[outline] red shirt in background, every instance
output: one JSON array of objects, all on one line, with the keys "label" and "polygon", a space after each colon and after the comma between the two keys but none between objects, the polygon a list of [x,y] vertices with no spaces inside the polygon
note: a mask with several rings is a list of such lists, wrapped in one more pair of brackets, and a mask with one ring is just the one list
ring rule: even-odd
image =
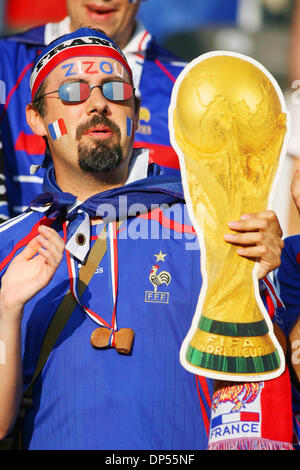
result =
[{"label": "red shirt in background", "polygon": [[64,0],[51,0],[51,2],[41,2],[41,0],[27,0],[25,3],[24,0],[6,0],[5,15],[5,23],[7,27],[14,29],[34,26],[46,23],[59,21],[67,15],[66,5]]}]

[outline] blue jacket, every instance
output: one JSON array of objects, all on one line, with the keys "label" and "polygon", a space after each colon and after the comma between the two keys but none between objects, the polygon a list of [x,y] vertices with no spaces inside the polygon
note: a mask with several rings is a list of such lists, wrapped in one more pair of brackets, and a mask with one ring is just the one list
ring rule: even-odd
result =
[{"label": "blue jacket", "polygon": [[[128,214],[133,206],[139,212],[141,203],[147,208],[138,216],[130,215],[119,227],[117,242],[118,266],[118,285],[116,307],[118,328],[131,328],[136,332],[131,355],[118,354],[114,348],[99,350],[90,345],[90,335],[99,325],[78,305],[60,336],[34,389],[33,407],[26,416],[24,430],[25,449],[141,449],[190,450],[203,449],[207,447],[212,382],[189,373],[179,363],[179,349],[191,323],[201,286],[200,253],[196,237],[187,214],[180,182],[172,176],[163,175],[157,176],[153,171],[147,178],[125,185],[122,189],[110,190],[90,198],[81,208],[91,215],[101,203],[115,204],[118,216],[119,196],[128,197]],[[50,320],[70,286],[66,255],[49,285],[26,304],[22,325],[22,337],[24,388],[28,384],[33,373],[43,337]],[[45,193],[28,211],[5,223],[0,228],[0,239],[2,267],[1,276],[5,270],[6,259],[17,245],[16,254],[21,250],[20,239],[27,243],[37,225],[46,217],[55,218],[65,206],[73,203],[72,195],[61,193],[55,182],[50,166],[45,181]],[[81,303],[96,313],[107,322],[111,322],[113,307],[111,287],[111,244],[81,299]],[[169,283],[155,284],[150,275],[155,266],[157,277],[163,271],[169,275]],[[91,229],[91,245],[101,229],[102,225],[93,225]],[[51,225],[63,236],[62,224],[57,220]],[[51,204],[47,212],[42,212],[48,200]],[[69,230],[75,217],[71,210]],[[80,263],[75,257],[76,270]]]},{"label": "blue jacket", "polygon": [[[45,192],[37,198],[26,212],[0,226],[0,276],[4,273],[9,262],[37,232],[37,226],[47,219],[65,240],[70,256],[66,253],[50,284],[26,304],[22,325],[22,341],[24,388],[29,384],[35,369],[43,337],[51,319],[67,291],[75,287],[72,279],[76,279],[83,260],[81,251],[72,243],[78,231],[82,232],[82,218],[100,214],[107,217],[109,228],[115,219],[121,219],[116,245],[109,237],[108,249],[50,355],[45,367],[34,388],[33,405],[25,419],[24,434],[25,449],[107,449],[188,450],[207,449],[213,382],[186,371],[180,364],[179,351],[193,319],[202,283],[199,244],[188,215],[179,178],[172,175],[160,175],[157,165],[149,165],[147,176],[133,179],[124,186],[97,194],[78,206],[72,194],[62,193],[55,180],[54,170],[51,163],[46,171],[43,188]],[[131,328],[136,332],[131,354],[127,356],[119,355],[114,348],[99,350],[93,348],[90,343],[91,332],[101,324],[111,323],[115,304],[118,328]],[[91,246],[104,226],[87,224],[85,238]],[[117,293],[113,289],[115,276],[113,257],[117,260]],[[68,228],[64,230],[60,215],[68,221]],[[142,156],[136,150],[137,160]]]}]

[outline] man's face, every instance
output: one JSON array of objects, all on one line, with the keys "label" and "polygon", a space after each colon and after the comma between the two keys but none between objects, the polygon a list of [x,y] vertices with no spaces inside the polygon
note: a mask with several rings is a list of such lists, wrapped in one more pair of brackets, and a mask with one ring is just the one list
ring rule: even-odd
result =
[{"label": "man's face", "polygon": [[71,30],[73,31],[83,26],[87,26],[97,28],[102,30],[122,48],[124,48],[131,36],[134,25],[134,21],[139,8],[140,0],[133,2],[129,0],[66,0],[68,12],[71,19]]},{"label": "man's face", "polygon": [[[134,133],[137,123],[137,117],[135,113],[133,97],[125,101],[111,101],[104,97],[100,88],[94,88],[87,99],[81,103],[72,104],[63,102],[56,92],[45,97],[46,112],[43,119],[51,152],[56,168],[57,173],[65,177],[67,172],[82,170],[89,173],[109,173],[119,168],[125,173],[133,146]],[[63,84],[77,83],[77,91],[83,82],[92,86],[112,82],[131,83],[127,72],[120,62],[114,59],[103,57],[81,57],[73,59],[68,59],[57,66],[49,75],[46,81],[45,94],[56,90]]]}]

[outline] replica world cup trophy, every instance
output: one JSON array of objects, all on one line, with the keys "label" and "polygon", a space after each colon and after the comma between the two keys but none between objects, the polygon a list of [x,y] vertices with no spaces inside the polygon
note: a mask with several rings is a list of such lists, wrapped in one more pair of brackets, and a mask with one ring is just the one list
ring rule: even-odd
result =
[{"label": "replica world cup trophy", "polygon": [[225,243],[224,235],[228,230],[228,222],[239,219],[242,214],[263,211],[269,208],[279,165],[285,152],[288,118],[282,93],[275,80],[264,67],[250,58],[239,54],[223,52],[212,52],[201,56],[194,60],[182,71],[174,85],[169,111],[169,126],[171,143],[179,158],[185,196],[189,213],[200,243],[203,284],[193,322],[182,345],[180,356],[182,365],[193,373],[224,380],[244,381],[265,380],[279,376],[285,368],[283,352],[273,332],[272,323],[260,297],[257,275],[258,264],[237,254],[235,246]]}]

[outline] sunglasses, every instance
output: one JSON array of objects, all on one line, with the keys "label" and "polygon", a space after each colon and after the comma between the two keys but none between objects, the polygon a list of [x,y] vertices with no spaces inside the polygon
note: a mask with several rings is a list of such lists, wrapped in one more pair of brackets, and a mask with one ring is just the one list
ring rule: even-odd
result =
[{"label": "sunglasses", "polygon": [[87,100],[94,88],[99,88],[106,99],[113,102],[118,101],[125,101],[129,99],[133,96],[135,90],[132,85],[121,81],[110,81],[106,82],[101,85],[89,85],[88,83],[79,81],[64,83],[56,90],[45,94],[34,100],[37,101],[48,95],[58,92],[59,98],[65,103],[81,103]]}]

